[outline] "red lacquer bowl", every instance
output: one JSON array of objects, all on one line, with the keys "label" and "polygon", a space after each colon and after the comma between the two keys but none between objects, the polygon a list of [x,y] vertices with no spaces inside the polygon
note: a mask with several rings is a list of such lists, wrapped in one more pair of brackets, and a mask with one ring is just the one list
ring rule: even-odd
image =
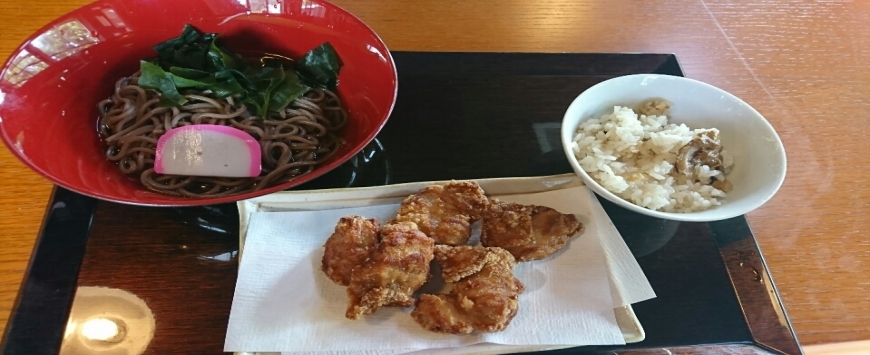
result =
[{"label": "red lacquer bowl", "polygon": [[[215,204],[241,200],[282,190],[307,182],[335,168],[358,152],[373,139],[385,123],[394,105],[397,89],[397,74],[390,53],[379,37],[360,20],[337,6],[318,0],[253,1],[223,0],[102,0],[76,10],[52,22],[31,36],[12,54],[0,73],[0,128],[4,142],[23,163],[60,186],[96,198],[130,204],[161,206],[185,206]],[[105,158],[105,148],[97,133],[97,102],[111,95],[115,81],[136,71],[140,60],[155,56],[152,46],[167,39],[177,37],[186,22],[206,32],[216,32],[230,50],[245,53],[272,53],[298,59],[308,50],[328,40],[344,62],[337,90],[349,112],[350,120],[343,134],[347,143],[328,161],[309,174],[286,183],[256,192],[215,198],[189,198],[166,195],[147,190],[136,177],[126,176]]]}]

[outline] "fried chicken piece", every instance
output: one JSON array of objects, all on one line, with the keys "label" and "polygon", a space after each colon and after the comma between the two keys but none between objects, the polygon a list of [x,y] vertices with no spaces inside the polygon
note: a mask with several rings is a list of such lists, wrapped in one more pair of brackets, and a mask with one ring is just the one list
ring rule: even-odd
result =
[{"label": "fried chicken piece", "polygon": [[501,201],[494,199],[487,210],[483,214],[483,219],[481,235],[481,244],[485,246],[500,247],[509,251],[519,262],[543,259],[553,254],[566,245],[569,238],[581,233],[584,227],[573,214],[563,214],[551,208],[543,206],[525,205]]},{"label": "fried chicken piece", "polygon": [[395,218],[396,222],[411,222],[416,224],[420,230],[439,244],[456,245],[465,245],[472,234],[470,225],[481,218],[481,214],[488,205],[488,201],[483,191],[477,183],[472,181],[453,181],[444,185],[430,185],[418,193],[410,196],[403,201]]},{"label": "fried chicken piece", "polygon": [[435,249],[435,258],[441,270],[442,278],[445,282],[454,283],[480,272],[482,268],[497,257],[501,250],[497,250],[483,247],[461,246],[454,247],[442,246],[438,245]]},{"label": "fried chicken piece", "polygon": [[434,241],[418,230],[406,226],[385,226],[384,230],[389,233],[382,236],[381,242],[365,263],[353,269],[347,291],[349,302],[346,314],[347,319],[357,319],[362,315],[370,314],[383,306],[393,306],[408,307],[414,305],[413,293],[429,279],[430,262],[433,258]]},{"label": "fried chicken piece", "polygon": [[467,334],[477,330],[487,332],[497,332],[505,329],[517,313],[519,305],[518,295],[524,292],[524,285],[511,274],[515,263],[513,256],[504,249],[492,247],[452,246],[438,245],[435,248],[435,257],[442,269],[442,276],[446,282],[453,282],[451,291],[447,294],[422,294],[415,308],[411,313],[412,318],[425,329],[434,332],[456,334]]},{"label": "fried chicken piece", "polygon": [[367,260],[372,252],[376,249],[378,241],[378,234],[380,226],[376,218],[369,219],[359,216],[347,216],[340,219],[337,224],[333,234],[329,237],[324,245],[324,254],[321,261],[321,268],[328,278],[338,284],[344,286],[349,284],[352,270]]},{"label": "fried chicken piece", "polygon": [[412,222],[395,222],[395,220],[391,220],[381,227],[380,231],[380,235],[383,236],[398,232],[410,232],[415,230],[419,230],[416,224]]}]

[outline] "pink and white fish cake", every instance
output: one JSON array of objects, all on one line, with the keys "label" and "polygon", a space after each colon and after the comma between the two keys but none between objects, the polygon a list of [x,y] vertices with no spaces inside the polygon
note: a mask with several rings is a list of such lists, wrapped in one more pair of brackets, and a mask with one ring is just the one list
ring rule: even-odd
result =
[{"label": "pink and white fish cake", "polygon": [[200,124],[183,126],[168,131],[159,138],[157,145],[154,169],[158,174],[196,176],[223,177],[255,177],[261,174],[261,148],[257,140],[243,131],[231,127],[219,125]]}]

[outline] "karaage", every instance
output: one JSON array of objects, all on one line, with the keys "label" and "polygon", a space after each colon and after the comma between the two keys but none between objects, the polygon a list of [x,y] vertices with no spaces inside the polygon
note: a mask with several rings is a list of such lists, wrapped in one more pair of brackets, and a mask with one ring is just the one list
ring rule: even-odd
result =
[{"label": "karaage", "polygon": [[339,219],[333,234],[329,237],[324,245],[324,254],[321,261],[321,268],[328,278],[340,285],[346,286],[349,284],[352,270],[367,260],[372,252],[376,249],[379,237],[378,236],[380,226],[376,218],[368,219],[358,216],[349,216]]},{"label": "karaage", "polygon": [[490,203],[489,207],[483,214],[481,237],[481,244],[485,246],[505,248],[519,261],[527,261],[543,259],[553,254],[566,245],[568,239],[582,232],[584,226],[573,214],[563,214],[549,207],[511,203],[493,199]]},{"label": "karaage", "polygon": [[513,256],[504,249],[491,247],[452,246],[439,245],[435,247],[435,257],[442,269],[442,275],[445,281],[453,282],[451,291],[447,294],[421,294],[415,309],[410,313],[414,320],[424,328],[434,332],[456,334],[467,334],[474,331],[497,332],[505,329],[517,313],[519,306],[518,295],[524,292],[524,285],[511,274],[515,263]]},{"label": "karaage", "polygon": [[347,291],[349,302],[346,314],[347,319],[357,319],[362,315],[371,314],[381,307],[386,306],[408,307],[414,305],[413,293],[429,279],[430,262],[433,258],[434,241],[418,230],[405,226],[387,226],[382,229],[388,233],[383,236],[376,249],[364,263],[353,269]]},{"label": "karaage", "polygon": [[471,235],[471,224],[481,218],[481,214],[489,203],[483,191],[477,183],[472,181],[453,181],[444,185],[436,185],[428,186],[418,193],[410,196],[403,201],[395,219],[396,222],[411,222],[416,224],[421,231],[434,240],[437,244],[458,245],[465,245]]}]

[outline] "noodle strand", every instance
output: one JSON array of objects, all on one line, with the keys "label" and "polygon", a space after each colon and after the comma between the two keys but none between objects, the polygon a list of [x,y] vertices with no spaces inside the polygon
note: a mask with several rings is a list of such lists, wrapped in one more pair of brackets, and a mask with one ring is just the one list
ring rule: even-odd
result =
[{"label": "noodle strand", "polygon": [[[136,176],[149,189],[163,193],[191,197],[212,197],[256,191],[295,179],[308,173],[335,153],[343,142],[338,132],[347,124],[347,114],[335,92],[319,88],[311,89],[280,112],[271,112],[266,119],[250,114],[246,106],[233,97],[217,98],[207,91],[187,91],[183,93],[189,103],[176,107],[159,107],[159,94],[155,91],[138,87],[138,74],[117,80],[113,96],[97,104],[100,114],[98,130],[107,147],[106,156],[110,161],[117,162],[119,169],[126,174]],[[153,169],[158,138],[169,130],[193,124],[214,124],[234,127],[249,134],[260,142],[262,156],[262,173],[259,177],[245,178],[178,176],[157,174]]]}]

